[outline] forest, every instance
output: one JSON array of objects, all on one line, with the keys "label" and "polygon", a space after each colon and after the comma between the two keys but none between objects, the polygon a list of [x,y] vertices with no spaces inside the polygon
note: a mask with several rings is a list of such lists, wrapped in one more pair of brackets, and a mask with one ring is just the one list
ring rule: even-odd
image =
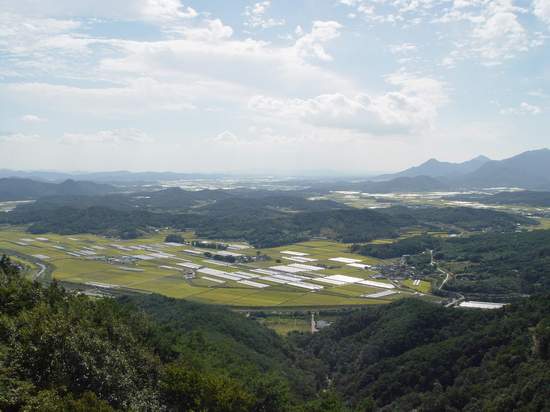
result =
[{"label": "forest", "polygon": [[456,277],[446,284],[446,289],[466,294],[534,294],[550,291],[550,230],[534,230],[521,232],[503,233],[486,233],[460,237],[444,238],[424,235],[411,237],[389,244],[357,244],[352,246],[353,252],[380,258],[396,258],[406,254],[412,255],[421,253],[428,249],[434,250],[434,259],[448,268],[460,267],[460,271],[456,271]]},{"label": "forest", "polygon": [[356,209],[328,200],[311,200],[305,195],[243,191],[206,191],[190,192],[179,189],[167,189],[145,196],[118,194],[103,196],[75,196],[45,197],[32,204],[20,205],[12,212],[0,215],[0,223],[29,225],[29,231],[36,234],[50,232],[62,234],[91,233],[126,239],[139,237],[157,228],[171,227],[179,230],[194,229],[199,237],[214,239],[244,240],[259,248],[278,246],[306,240],[312,237],[321,237],[344,242],[366,242],[378,238],[394,238],[407,229],[420,227],[426,230],[442,230],[455,232],[487,230],[496,231],[512,231],[520,224],[537,224],[532,219],[497,211],[466,208],[402,207],[398,206],[385,209]]},{"label": "forest", "polygon": [[122,410],[213,411],[265,411],[340,412],[386,410],[544,410],[550,407],[547,389],[550,383],[550,295],[538,295],[493,312],[447,308],[417,300],[406,299],[381,307],[368,307],[343,314],[332,326],[314,335],[295,333],[284,339],[252,319],[221,307],[204,305],[152,295],[123,296],[117,299],[93,299],[67,292],[55,283],[45,287],[21,278],[18,267],[5,256],[0,261],[0,409],[7,411],[105,411]]}]

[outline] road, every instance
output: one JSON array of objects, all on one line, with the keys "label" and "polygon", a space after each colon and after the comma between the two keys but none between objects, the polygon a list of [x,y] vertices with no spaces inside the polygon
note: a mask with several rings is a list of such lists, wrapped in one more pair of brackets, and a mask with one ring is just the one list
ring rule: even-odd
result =
[{"label": "road", "polygon": [[[453,277],[452,273],[440,268],[441,267],[437,267],[437,271],[445,275],[445,278],[438,288],[440,290],[442,290],[444,286],[449,280],[452,275]],[[451,299],[453,300],[444,306],[447,307],[451,307],[456,305],[465,299],[464,295],[461,294],[457,292],[452,292],[458,297]],[[436,262],[433,258],[433,253],[431,250],[432,254],[432,265],[435,265]]]},{"label": "road", "polygon": [[450,273],[438,267],[437,270],[441,273],[445,274],[445,278],[441,284],[438,289],[441,290],[445,284],[446,284],[450,277]]},{"label": "road", "polygon": [[44,274],[47,268],[46,267],[44,264],[38,262],[34,262],[40,267],[40,269],[37,273],[33,275],[33,280],[36,281]]}]

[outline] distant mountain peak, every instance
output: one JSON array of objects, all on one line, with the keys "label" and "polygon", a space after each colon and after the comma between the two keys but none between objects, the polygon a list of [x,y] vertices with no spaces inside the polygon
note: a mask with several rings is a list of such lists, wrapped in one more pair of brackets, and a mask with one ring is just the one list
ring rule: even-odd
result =
[{"label": "distant mountain peak", "polygon": [[402,177],[413,177],[426,176],[434,178],[448,178],[465,175],[474,171],[486,163],[492,161],[487,156],[480,155],[472,159],[460,163],[444,162],[435,158],[431,158],[418,166],[412,167],[403,171],[393,174],[379,176],[378,180],[389,180]]},{"label": "distant mountain peak", "polygon": [[485,162],[493,160],[488,157],[484,155],[479,155],[470,160],[470,162],[473,161],[485,161]]}]

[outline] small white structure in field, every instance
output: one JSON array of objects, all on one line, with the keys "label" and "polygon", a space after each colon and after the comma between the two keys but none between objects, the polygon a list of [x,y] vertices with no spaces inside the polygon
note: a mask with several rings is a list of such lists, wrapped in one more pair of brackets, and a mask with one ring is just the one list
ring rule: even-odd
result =
[{"label": "small white structure in field", "polygon": [[237,280],[242,280],[242,277],[238,275],[235,275],[215,269],[209,268],[203,267],[205,268],[198,269],[197,272],[203,274],[210,276],[218,277],[224,279],[232,280],[239,281]]},{"label": "small white structure in field", "polygon": [[333,275],[326,277],[323,279],[330,280],[340,282],[343,284],[349,284],[358,283],[362,281],[363,279],[361,278],[342,275]]},{"label": "small white structure in field", "polygon": [[269,285],[257,282],[246,280],[240,280],[242,281],[238,281],[238,283],[253,287],[258,288],[264,288],[269,287]]},{"label": "small white structure in field", "polygon": [[302,269],[305,271],[317,271],[324,270],[324,268],[322,267],[315,266],[302,264],[298,263],[294,263],[287,266]]},{"label": "small white structure in field", "polygon": [[324,288],[323,286],[304,282],[288,282],[287,285],[305,289],[312,290],[320,290]]},{"label": "small white structure in field", "polygon": [[306,271],[306,269],[293,267],[291,266],[275,266],[268,268],[275,271],[290,273],[298,273]]},{"label": "small white structure in field", "polygon": [[482,302],[478,301],[477,301],[464,301],[459,304],[459,307],[467,308],[486,309],[500,309],[506,305],[508,304],[506,303]]},{"label": "small white structure in field", "polygon": [[334,258],[331,258],[328,260],[342,263],[351,264],[361,262],[361,260],[357,259],[348,258],[344,257],[338,257]]},{"label": "small white structure in field", "polygon": [[396,291],[386,290],[384,291],[383,291],[375,293],[363,295],[361,295],[361,297],[370,298],[380,298],[392,295],[397,293]]},{"label": "small white structure in field", "polygon": [[357,283],[361,284],[374,287],[390,289],[394,289],[395,287],[394,285],[389,283],[379,282],[367,280],[363,280]]},{"label": "small white structure in field", "polygon": [[289,255],[302,257],[304,256],[308,256],[309,254],[307,253],[292,251],[285,250],[280,252],[281,254],[285,254]]},{"label": "small white structure in field", "polygon": [[265,269],[253,269],[250,271],[264,275],[268,275],[272,276],[273,275],[277,275],[278,273],[277,271]]},{"label": "small white structure in field", "polygon": [[37,255],[31,255],[34,257],[38,259],[45,260],[51,259],[50,258],[50,257],[45,255],[39,254],[35,254]]},{"label": "small white structure in field", "polygon": [[238,275],[246,279],[251,279],[258,278],[261,276],[257,274],[247,273],[249,272],[236,271],[238,272],[232,272],[233,274]]},{"label": "small white structure in field", "polygon": [[312,279],[317,282],[326,283],[332,285],[341,286],[346,284],[347,283],[339,280],[337,280],[328,278],[324,278],[320,277],[318,278]]},{"label": "small white structure in field", "polygon": [[314,262],[318,260],[318,259],[302,257],[291,257],[283,256],[282,259],[300,263],[305,263]]}]

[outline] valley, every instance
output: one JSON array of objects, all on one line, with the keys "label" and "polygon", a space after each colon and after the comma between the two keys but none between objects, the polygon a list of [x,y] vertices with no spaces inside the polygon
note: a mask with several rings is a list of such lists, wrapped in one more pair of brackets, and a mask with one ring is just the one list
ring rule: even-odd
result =
[{"label": "valley", "polygon": [[[216,254],[215,250],[164,242],[166,232],[137,240],[115,240],[86,234],[71,236],[52,235],[32,236],[22,231],[3,229],[0,233],[0,251],[6,253],[15,252],[19,256],[26,256],[51,267],[51,279],[82,288],[90,293],[99,292],[106,295],[123,292],[158,293],[168,296],[202,302],[227,305],[235,307],[316,308],[388,303],[396,299],[428,294],[431,283],[424,281],[415,284],[409,279],[393,282],[381,277],[376,268],[389,262],[350,253],[350,245],[324,240],[314,240],[276,248],[256,249],[244,244],[234,244],[236,250],[230,253],[251,261],[229,263],[208,258],[207,253]],[[191,232],[182,234],[190,242],[196,241]]]}]

